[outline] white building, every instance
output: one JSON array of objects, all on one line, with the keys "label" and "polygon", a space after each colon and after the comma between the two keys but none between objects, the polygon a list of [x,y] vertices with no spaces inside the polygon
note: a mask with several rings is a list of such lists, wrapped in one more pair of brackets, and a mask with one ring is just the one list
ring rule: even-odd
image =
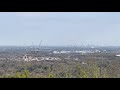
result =
[{"label": "white building", "polygon": [[120,57],[120,54],[115,55],[118,57]]}]

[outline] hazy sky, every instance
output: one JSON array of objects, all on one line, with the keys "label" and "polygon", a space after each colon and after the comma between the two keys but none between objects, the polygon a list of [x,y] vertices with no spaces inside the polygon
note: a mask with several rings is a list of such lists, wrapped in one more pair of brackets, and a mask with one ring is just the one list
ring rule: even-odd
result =
[{"label": "hazy sky", "polygon": [[88,44],[103,45],[120,45],[120,13],[118,12],[0,12],[0,45],[31,45],[33,41],[33,44],[38,45],[42,39],[42,45],[79,45],[83,44],[84,45]]}]

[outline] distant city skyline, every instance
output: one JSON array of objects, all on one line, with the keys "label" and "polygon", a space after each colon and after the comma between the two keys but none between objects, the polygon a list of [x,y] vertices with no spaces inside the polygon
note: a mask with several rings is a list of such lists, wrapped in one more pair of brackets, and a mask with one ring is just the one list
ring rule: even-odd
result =
[{"label": "distant city skyline", "polygon": [[75,45],[73,46],[89,45],[110,46],[120,46],[120,12],[0,12],[0,46],[3,45],[9,45],[26,46],[34,44],[35,45],[39,45],[40,41],[42,40],[42,41],[41,45],[50,46],[64,46]]}]

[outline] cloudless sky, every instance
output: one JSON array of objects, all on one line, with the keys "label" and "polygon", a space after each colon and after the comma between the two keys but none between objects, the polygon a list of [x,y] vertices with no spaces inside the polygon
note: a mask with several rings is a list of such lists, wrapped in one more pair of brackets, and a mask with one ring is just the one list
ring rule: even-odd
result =
[{"label": "cloudless sky", "polygon": [[39,45],[39,44],[42,39],[42,45],[60,45],[58,46],[65,45],[85,45],[89,44],[102,45],[109,45],[120,46],[120,13],[118,12],[0,12],[0,45],[31,45],[33,41],[34,46],[35,45]]}]

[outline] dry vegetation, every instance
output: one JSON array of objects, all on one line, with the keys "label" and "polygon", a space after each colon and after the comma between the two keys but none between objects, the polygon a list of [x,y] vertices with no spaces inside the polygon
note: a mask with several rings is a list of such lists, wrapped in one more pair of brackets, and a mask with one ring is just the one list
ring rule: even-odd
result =
[{"label": "dry vegetation", "polygon": [[116,60],[108,61],[104,61],[90,60],[86,60],[86,64],[83,64],[79,61],[74,61],[70,60],[72,61],[48,61],[34,62],[36,61],[30,62],[23,62],[13,61],[11,62],[7,61],[3,63],[0,63],[1,66],[0,73],[1,78],[119,78],[120,76],[120,61]]},{"label": "dry vegetation", "polygon": [[[26,50],[28,50],[29,49],[25,49],[26,51],[22,50],[16,50],[11,49],[14,51],[8,50],[4,51],[1,51],[0,56],[0,78],[120,78],[120,57],[117,57],[115,56],[117,53],[109,51],[110,52],[100,52],[89,54],[83,54],[85,55],[77,54],[54,54],[51,52],[53,51],[47,52],[49,51],[43,52],[33,52],[31,53]],[[18,58],[26,54],[27,53],[28,53],[33,57],[53,57],[57,57],[61,59],[62,60],[51,60],[33,61],[17,61]],[[120,53],[118,51],[116,52]],[[51,53],[52,53],[52,54],[48,54]],[[70,59],[65,59],[68,58]],[[117,50],[119,49],[115,49]]]}]

